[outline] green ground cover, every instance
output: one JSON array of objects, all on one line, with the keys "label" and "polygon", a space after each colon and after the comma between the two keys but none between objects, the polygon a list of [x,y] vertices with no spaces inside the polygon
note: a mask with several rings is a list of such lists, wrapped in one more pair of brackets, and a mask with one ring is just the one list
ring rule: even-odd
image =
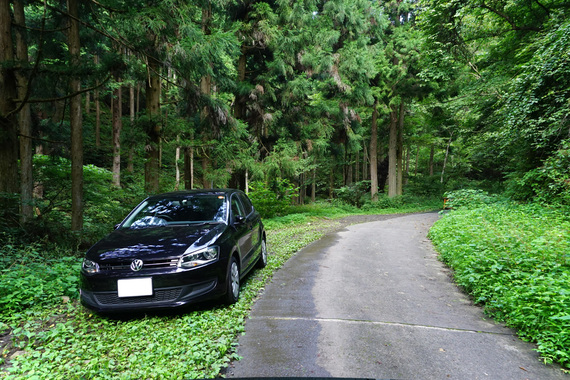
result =
[{"label": "green ground cover", "polygon": [[[89,378],[112,379],[169,378],[209,378],[217,376],[236,355],[236,338],[242,331],[251,306],[271,276],[283,263],[300,249],[340,225],[339,219],[344,216],[363,212],[351,206],[322,203],[293,208],[287,216],[266,219],[269,256],[267,268],[253,272],[242,285],[239,303],[228,307],[216,304],[206,304],[179,314],[138,316],[130,319],[110,319],[92,313],[78,304],[77,284],[81,258],[70,256],[58,257],[59,252],[45,252],[39,245],[22,247],[8,244],[0,248],[0,376],[9,379],[25,378],[52,379]],[[408,212],[434,209],[436,200],[405,203],[395,201],[390,209],[369,209],[365,213],[381,213]]]},{"label": "green ground cover", "polygon": [[[0,248],[0,377],[8,379],[27,378],[47,379],[94,378],[105,379],[172,378],[209,378],[219,376],[230,361],[236,358],[236,339],[242,332],[251,307],[273,273],[301,248],[342,225],[342,217],[364,212],[351,206],[322,204],[297,207],[286,216],[267,219],[269,262],[266,268],[252,272],[243,285],[239,303],[228,307],[215,304],[201,305],[184,313],[170,315],[160,314],[121,319],[106,318],[92,313],[77,303],[77,283],[80,257],[67,256],[58,258],[54,252],[45,252],[38,246],[17,247],[8,244]],[[553,360],[567,366],[569,318],[564,312],[569,310],[568,267],[568,220],[562,212],[533,206],[517,206],[511,204],[498,206],[492,213],[484,208],[465,208],[454,211],[437,223],[432,232],[432,237],[445,260],[454,267],[461,285],[473,293],[478,302],[486,303],[487,311],[518,329],[524,339],[537,341],[542,354],[547,361]],[[481,223],[485,226],[488,237],[487,257],[481,264],[476,259],[463,265],[470,274],[460,275],[458,267],[449,257],[465,256],[469,246],[477,253],[483,243]],[[398,204],[388,209],[366,209],[367,214],[433,210],[441,202],[437,201]],[[520,247],[517,252],[533,247],[531,258],[514,259],[517,254],[509,248],[508,254],[495,250],[502,246]],[[526,292],[521,299],[511,295],[505,300],[493,298],[496,293],[506,294],[510,283],[517,284],[516,288]],[[530,310],[535,314],[521,327],[506,320],[513,315],[528,315]],[[527,230],[516,230],[513,225],[536,230],[529,242]],[[541,330],[539,321],[546,322],[548,330]],[[531,277],[532,288],[521,281]],[[553,243],[557,247],[555,255],[548,249]],[[508,217],[512,224],[503,226],[503,219]],[[486,271],[493,273],[495,280],[490,281]],[[473,291],[486,285],[487,289],[478,293]],[[523,268],[530,270],[530,274],[523,274]],[[483,285],[473,285],[476,278]],[[541,341],[534,336],[541,331]],[[510,305],[516,313],[503,306]],[[453,251],[454,246],[462,251]]]},{"label": "green ground cover", "polygon": [[515,329],[523,340],[536,343],[538,351],[545,362],[557,362],[566,368],[570,368],[570,213],[568,208],[553,208],[538,204],[521,205],[484,196],[475,202],[465,202],[438,221],[431,229],[430,236],[442,258],[453,270],[456,281],[473,297],[474,302],[483,305],[489,315]]}]

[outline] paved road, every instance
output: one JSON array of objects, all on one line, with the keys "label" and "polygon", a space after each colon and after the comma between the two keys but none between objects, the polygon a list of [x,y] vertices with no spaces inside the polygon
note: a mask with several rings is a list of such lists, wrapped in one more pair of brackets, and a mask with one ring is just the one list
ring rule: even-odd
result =
[{"label": "paved road", "polygon": [[520,341],[511,330],[488,319],[451,281],[449,270],[438,260],[430,242],[426,237],[428,229],[439,216],[434,213],[399,216],[386,220],[354,225],[334,234],[329,235],[299,252],[278,271],[255,306],[245,327],[246,333],[240,338],[238,354],[244,359],[231,364],[226,377],[347,377],[389,379],[570,379],[556,367],[542,365],[531,344]]}]

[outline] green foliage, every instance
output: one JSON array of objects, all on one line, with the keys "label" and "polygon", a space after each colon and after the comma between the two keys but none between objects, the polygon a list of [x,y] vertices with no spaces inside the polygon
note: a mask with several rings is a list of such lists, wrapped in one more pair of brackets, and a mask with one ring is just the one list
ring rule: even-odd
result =
[{"label": "green foliage", "polygon": [[[519,55],[529,58],[520,68],[505,99],[501,103],[499,114],[504,125],[498,139],[506,155],[515,153],[518,160],[532,167],[539,166],[542,159],[553,154],[561,147],[562,139],[567,137],[570,124],[567,117],[570,112],[570,66],[567,53],[570,49],[570,20],[562,15],[556,15],[548,25],[547,32],[536,37]],[[520,154],[522,149],[526,150],[525,154]]]},{"label": "green foliage", "polygon": [[370,181],[366,180],[367,181],[359,181],[335,190],[335,194],[338,199],[343,202],[347,204],[355,206],[359,208],[366,202],[370,200]]},{"label": "green foliage", "polygon": [[73,257],[50,258],[40,253],[42,248],[37,244],[24,247],[18,247],[11,244],[6,244],[0,248],[0,322],[13,321],[21,317],[21,313],[30,308],[52,307],[78,298],[78,274],[80,267],[80,259]]},{"label": "green foliage", "polygon": [[560,149],[547,159],[541,167],[528,171],[520,178],[515,174],[511,175],[507,190],[507,194],[516,199],[523,200],[533,199],[538,202],[546,204],[554,204],[558,203],[566,206],[570,205],[570,140],[566,140],[562,145]]},{"label": "green foliage", "polygon": [[471,192],[466,201],[461,201],[461,208],[452,211],[437,222],[430,231],[430,236],[442,258],[453,269],[457,282],[469,292],[477,303],[483,304],[488,314],[514,328],[522,338],[538,344],[538,350],[546,362],[557,362],[566,368],[570,368],[570,313],[570,221],[568,208],[550,209],[539,204],[519,205],[507,202],[489,202],[489,196]]},{"label": "green foliage", "polygon": [[404,188],[404,193],[409,193],[420,196],[440,196],[444,191],[445,185],[441,183],[440,176],[433,175],[435,176],[414,175],[409,177],[408,182]]},{"label": "green foliage", "polygon": [[446,201],[446,207],[454,209],[463,208],[473,208],[482,207],[491,204],[497,203],[504,199],[499,196],[490,194],[485,191],[477,189],[463,189],[448,192],[444,194]]},{"label": "green foliage", "polygon": [[16,234],[22,242],[42,240],[46,243],[75,248],[79,245],[91,244],[105,235],[113,225],[119,223],[138,202],[145,196],[142,188],[127,182],[122,189],[117,189],[111,185],[112,173],[105,169],[92,165],[84,165],[84,230],[81,234],[75,235],[70,232],[71,201],[69,195],[71,191],[71,162],[67,159],[55,156],[35,155],[34,160],[35,179],[42,184],[43,198],[35,201],[35,206],[39,215],[32,221]]},{"label": "green foliage", "polygon": [[249,196],[256,209],[261,215],[264,218],[272,218],[272,217],[285,215],[292,203],[293,198],[296,197],[296,190],[288,180],[284,179],[277,179],[272,181],[270,185],[263,182],[257,181],[250,183],[250,189]]}]

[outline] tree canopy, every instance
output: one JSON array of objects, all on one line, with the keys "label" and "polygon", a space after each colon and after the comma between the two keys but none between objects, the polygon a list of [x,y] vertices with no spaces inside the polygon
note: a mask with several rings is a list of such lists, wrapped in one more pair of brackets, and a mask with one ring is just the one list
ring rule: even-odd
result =
[{"label": "tree canopy", "polygon": [[[37,226],[64,215],[70,230],[82,231],[84,218],[118,217],[102,206],[98,217],[85,210],[85,203],[100,202],[97,186],[107,187],[124,197],[188,188],[233,187],[248,190],[253,182],[277,194],[295,192],[297,202],[338,197],[348,188],[360,189],[355,204],[375,201],[381,192],[393,197],[412,193],[442,195],[445,190],[473,187],[506,192],[516,199],[569,203],[570,177],[569,153],[570,129],[570,25],[567,0],[483,0],[291,1],[223,0],[181,1],[81,0],[53,1],[0,0],[0,197],[3,229]],[[99,172],[104,180],[89,177]]]}]

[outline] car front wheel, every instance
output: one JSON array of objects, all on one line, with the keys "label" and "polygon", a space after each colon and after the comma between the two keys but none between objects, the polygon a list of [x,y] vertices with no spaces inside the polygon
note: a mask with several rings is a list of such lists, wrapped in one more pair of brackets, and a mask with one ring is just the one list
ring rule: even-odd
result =
[{"label": "car front wheel", "polygon": [[239,267],[236,259],[232,256],[228,272],[226,283],[227,288],[226,299],[226,303],[231,304],[238,302],[240,287],[240,280]]}]

